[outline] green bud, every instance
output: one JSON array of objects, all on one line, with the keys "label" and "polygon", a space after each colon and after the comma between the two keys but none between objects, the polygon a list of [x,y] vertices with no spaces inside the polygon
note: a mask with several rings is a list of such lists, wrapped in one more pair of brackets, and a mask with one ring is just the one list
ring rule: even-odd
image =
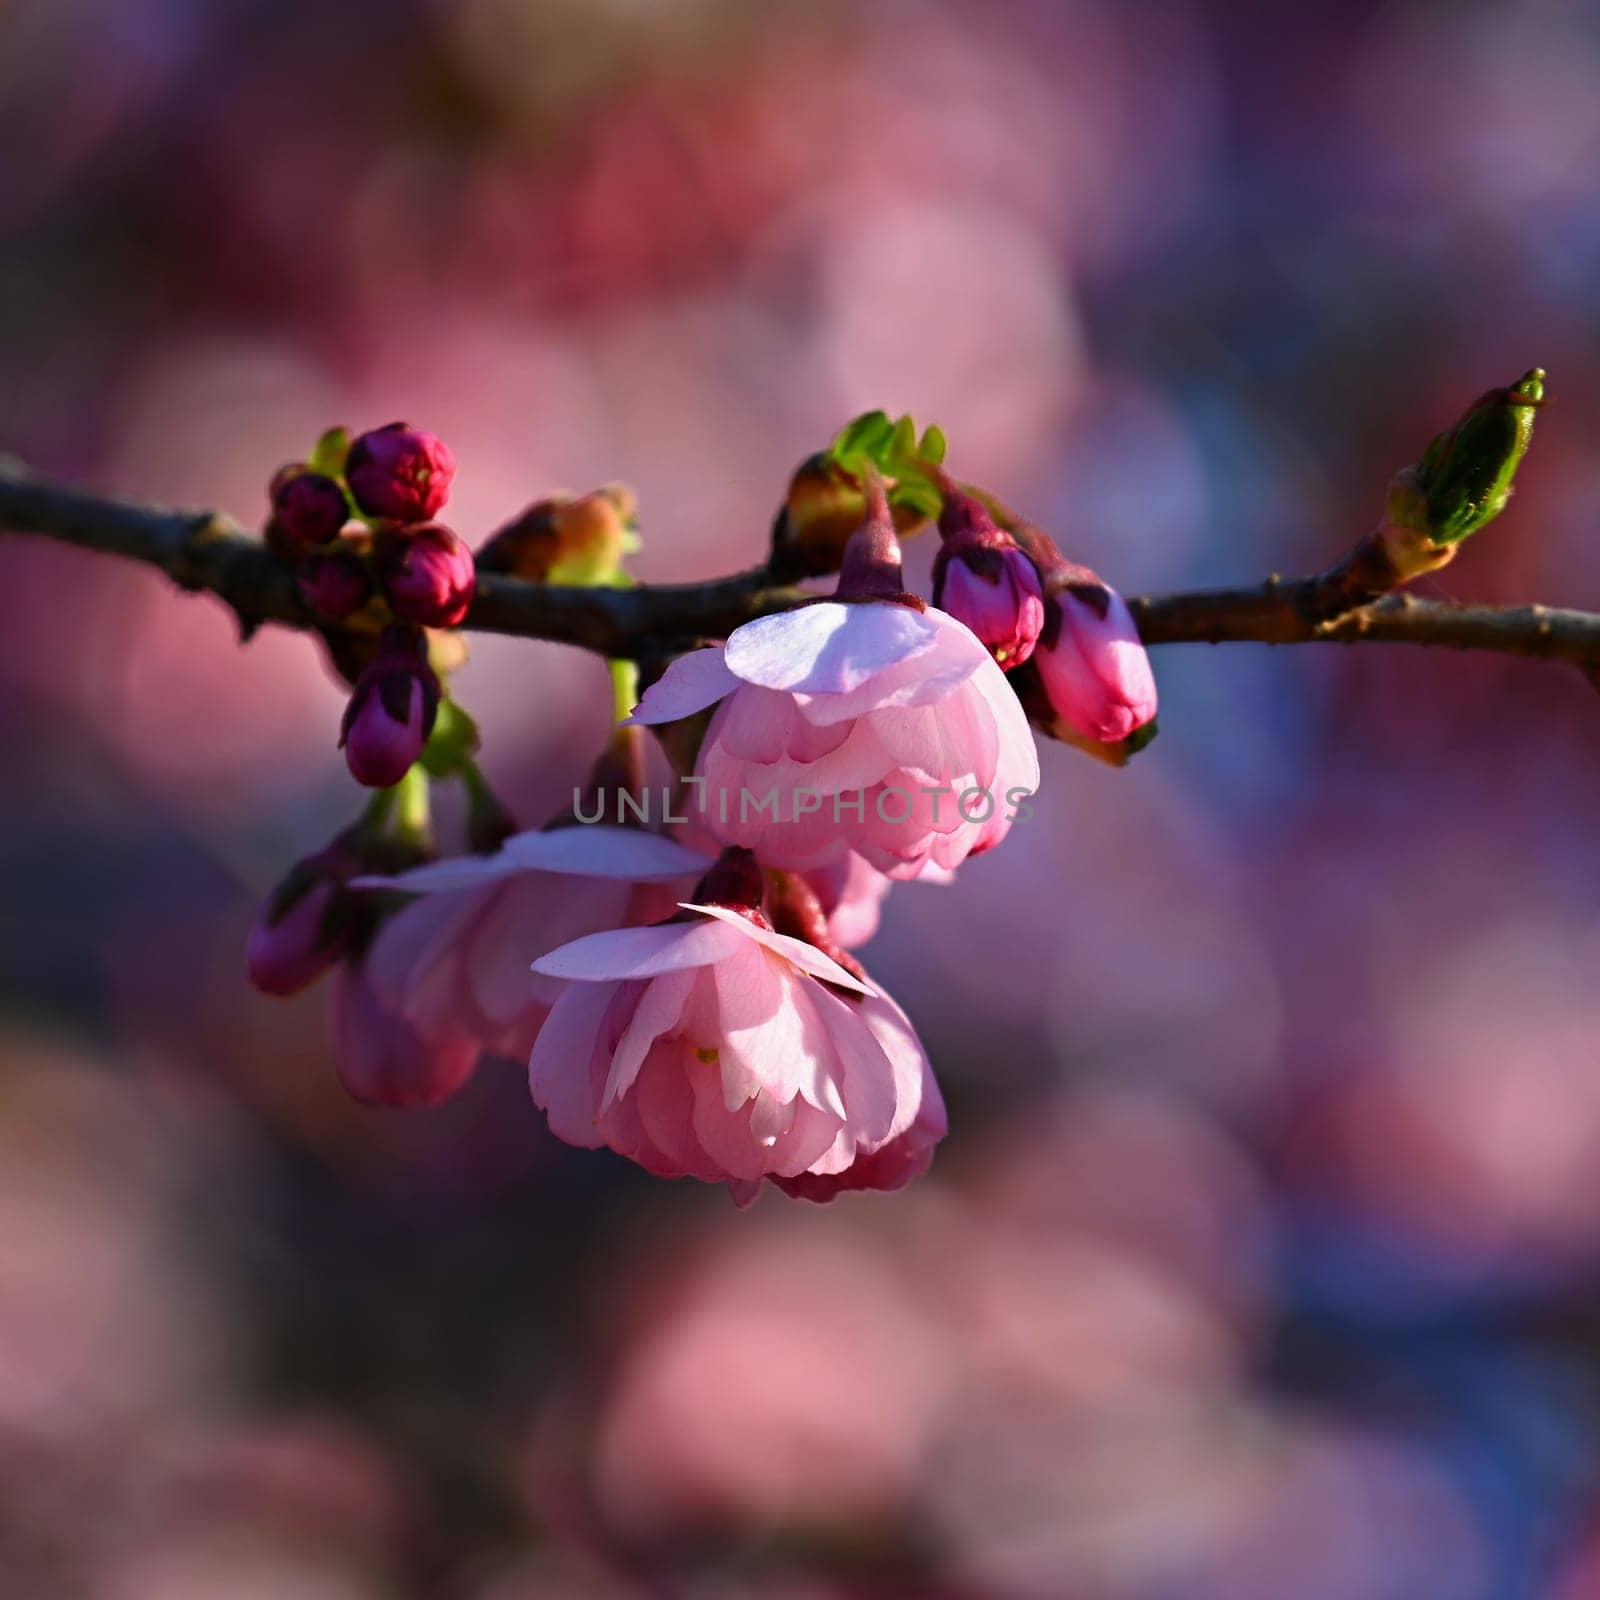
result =
[{"label": "green bud", "polygon": [[1514,475],[1530,443],[1535,411],[1543,404],[1545,372],[1535,367],[1513,385],[1487,391],[1455,425],[1435,437],[1419,463],[1398,476],[1390,490],[1389,513],[1391,520],[1424,535],[1435,545],[1454,545],[1482,527],[1504,510],[1511,493]]}]

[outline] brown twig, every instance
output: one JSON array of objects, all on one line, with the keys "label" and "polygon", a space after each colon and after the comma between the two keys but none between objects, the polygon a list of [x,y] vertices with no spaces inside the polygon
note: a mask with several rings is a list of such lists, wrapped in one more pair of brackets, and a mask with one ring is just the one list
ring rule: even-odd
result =
[{"label": "brown twig", "polygon": [[[1600,615],[1544,606],[1492,607],[1392,594],[1321,621],[1306,596],[1327,597],[1327,575],[1288,583],[1274,579],[1252,588],[1193,591],[1133,598],[1128,602],[1146,643],[1396,643],[1489,651],[1600,668]],[[41,535],[83,548],[114,553],[157,567],[185,589],[215,593],[232,607],[246,635],[264,622],[324,630],[302,603],[289,571],[265,544],[223,515],[127,504],[38,478],[17,465],[0,460],[0,529]],[[611,656],[655,655],[697,639],[722,637],[745,621],[794,605],[806,597],[799,589],[773,584],[763,567],[702,583],[642,585],[629,589],[567,587],[483,574],[464,628],[569,643]]]}]

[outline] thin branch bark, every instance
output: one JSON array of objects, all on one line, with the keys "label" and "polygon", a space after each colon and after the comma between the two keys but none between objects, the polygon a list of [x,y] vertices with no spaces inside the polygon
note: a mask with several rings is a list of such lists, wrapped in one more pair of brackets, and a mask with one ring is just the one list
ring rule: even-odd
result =
[{"label": "thin branch bark", "polygon": [[[1258,587],[1184,592],[1131,598],[1129,604],[1146,643],[1396,643],[1491,651],[1600,669],[1600,615],[1539,605],[1497,607],[1424,599],[1398,592],[1320,622],[1308,597],[1327,596],[1325,576],[1290,582],[1273,579]],[[159,568],[186,590],[215,592],[233,608],[246,635],[264,621],[327,632],[301,601],[290,571],[264,543],[221,514],[125,504],[39,478],[0,459],[0,530],[36,534],[88,549],[115,553]],[[709,582],[614,589],[555,586],[485,574],[464,628],[569,643],[612,657],[659,653],[697,639],[718,638],[756,617],[792,606],[807,597],[800,589],[772,584],[762,567]]]}]

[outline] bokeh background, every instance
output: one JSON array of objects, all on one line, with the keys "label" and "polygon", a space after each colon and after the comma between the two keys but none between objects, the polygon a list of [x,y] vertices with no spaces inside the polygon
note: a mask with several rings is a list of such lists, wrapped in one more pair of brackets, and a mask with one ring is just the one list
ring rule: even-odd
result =
[{"label": "bokeh background", "polygon": [[[241,946],[255,900],[359,803],[334,746],[341,694],[305,641],[270,629],[241,650],[223,607],[108,560],[11,538],[0,549],[0,1590],[32,1599],[617,1600],[1581,1600],[1600,1591],[1600,698],[1570,669],[1398,649],[1163,649],[1163,737],[1123,773],[1050,748],[1039,817],[946,889],[897,889],[867,961],[918,1021],[951,1100],[953,1129],[930,1178],[903,1195],[753,1208],[552,1142],[514,1064],[487,1063],[462,1099],[432,1115],[379,1115],[344,1099],[326,1052],[321,995],[273,1004],[244,986]],[[8,0],[0,5],[0,449],[99,488],[261,518],[267,477],[330,424],[410,419],[444,435],[461,463],[449,521],[475,539],[538,494],[623,478],[641,495],[645,578],[707,577],[756,559],[787,472],[855,411],[883,405],[944,426],[957,467],[1021,506],[1128,593],[1326,565],[1374,520],[1385,481],[1480,390],[1544,364],[1553,390],[1514,505],[1429,592],[1600,607],[1600,7],[1584,2],[881,0]],[[484,639],[461,678],[495,780],[530,821],[559,805],[598,739],[608,693],[599,663],[547,645]]]}]

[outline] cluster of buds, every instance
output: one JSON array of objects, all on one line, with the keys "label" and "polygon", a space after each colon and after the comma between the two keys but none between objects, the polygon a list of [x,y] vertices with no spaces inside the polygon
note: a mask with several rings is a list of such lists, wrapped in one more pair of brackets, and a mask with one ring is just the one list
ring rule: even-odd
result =
[{"label": "cluster of buds", "polygon": [[974,632],[1011,678],[1037,729],[1118,765],[1154,735],[1157,693],[1148,658],[1125,600],[1091,571],[1067,560],[1044,532],[1014,518],[1008,530],[981,500],[947,480],[938,524],[942,542],[934,567],[934,601]]},{"label": "cluster of buds", "polygon": [[395,422],[349,441],[341,429],[324,436],[310,461],[290,464],[276,473],[269,490],[273,514],[267,535],[295,567],[298,586],[308,607],[326,621],[346,621],[380,595],[393,618],[421,626],[446,628],[462,621],[474,594],[475,570],[471,551],[454,532],[433,520],[446,503],[454,473],[453,455],[439,438]]},{"label": "cluster of buds", "polygon": [[271,482],[268,539],[293,566],[298,590],[309,609],[326,622],[357,624],[369,639],[382,628],[381,640],[352,675],[356,685],[340,737],[352,774],[363,784],[385,787],[398,781],[420,754],[438,708],[441,685],[429,665],[425,629],[452,627],[464,619],[476,589],[476,564],[467,543],[435,519],[447,501],[455,469],[452,453],[439,438],[398,421],[350,440],[339,428],[322,437],[309,460],[282,467]]}]

